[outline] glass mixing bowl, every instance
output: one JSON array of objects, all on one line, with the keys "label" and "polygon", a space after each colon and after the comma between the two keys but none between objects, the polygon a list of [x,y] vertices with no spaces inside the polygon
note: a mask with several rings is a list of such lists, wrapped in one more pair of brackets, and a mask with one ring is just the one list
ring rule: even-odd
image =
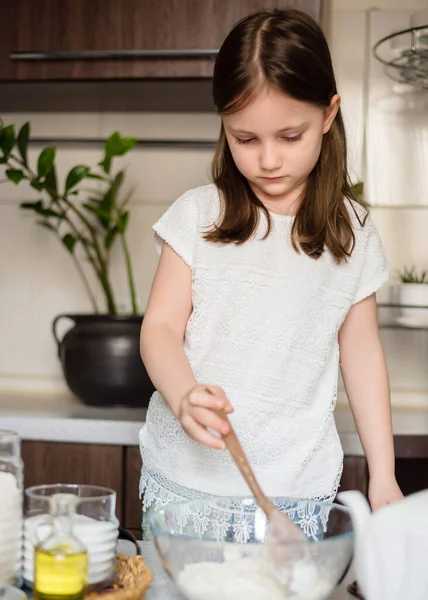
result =
[{"label": "glass mixing bowl", "polygon": [[[171,504],[152,513],[149,519],[149,524],[162,565],[187,600],[323,600],[329,597],[335,587],[345,575],[351,561],[353,549],[353,537],[351,517],[347,508],[336,504],[319,503],[305,500],[282,498],[271,498],[278,508],[299,525],[306,537],[306,541],[283,544],[272,561],[273,546],[266,542],[267,520],[253,498],[223,497]],[[278,565],[278,556],[285,561],[287,565]],[[283,577],[282,566],[287,576]]]}]

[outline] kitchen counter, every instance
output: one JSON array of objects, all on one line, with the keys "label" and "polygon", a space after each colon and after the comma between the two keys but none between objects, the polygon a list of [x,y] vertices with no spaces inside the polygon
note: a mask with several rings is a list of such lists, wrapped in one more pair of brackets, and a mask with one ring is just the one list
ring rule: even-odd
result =
[{"label": "kitchen counter", "polygon": [[145,421],[146,409],[117,407],[109,408],[103,408],[86,406],[72,396],[47,396],[16,394],[0,394],[0,428],[16,431],[20,436],[22,440],[123,445],[138,446],[138,432]]},{"label": "kitchen counter", "polygon": [[[125,445],[138,446],[138,433],[145,420],[146,409],[116,407],[112,408],[100,408],[86,406],[71,396],[46,396],[15,394],[0,394],[0,428],[15,430],[23,440]],[[402,456],[413,456],[417,448],[419,455],[428,456],[428,408],[393,407],[393,427],[396,445],[396,452]],[[339,404],[335,411],[335,418],[345,454],[349,456],[364,456],[350,409],[347,404]]]},{"label": "kitchen counter", "polygon": [[[147,565],[151,568],[153,575],[153,582],[145,596],[146,600],[185,600],[179,592],[174,583],[171,581],[162,567],[153,543],[147,542],[140,542],[142,556]],[[354,580],[352,573],[348,573],[343,583],[337,587],[330,600],[349,600],[352,598],[346,590],[347,584]],[[135,547],[129,542],[119,541],[118,551],[122,553],[131,555],[135,554]],[[29,590],[27,593],[28,600],[34,598]]]}]

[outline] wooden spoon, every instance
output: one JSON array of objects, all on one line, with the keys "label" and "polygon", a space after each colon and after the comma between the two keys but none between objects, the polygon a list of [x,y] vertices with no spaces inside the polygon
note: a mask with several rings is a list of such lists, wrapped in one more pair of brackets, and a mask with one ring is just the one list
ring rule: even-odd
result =
[{"label": "wooden spoon", "polygon": [[229,424],[230,432],[221,436],[235,463],[239,469],[255,498],[257,503],[267,517],[269,524],[268,534],[274,535],[276,543],[284,544],[288,542],[303,541],[307,541],[306,537],[298,525],[291,520],[288,516],[280,512],[276,506],[271,502],[262,490],[258,482],[241,445],[225,411],[217,411],[218,415]]},{"label": "wooden spoon", "polygon": [[[262,490],[258,482],[241,445],[225,411],[217,411],[217,414],[229,424],[230,430],[228,434],[222,435],[223,440],[235,463],[239,469],[255,498],[257,503],[267,517],[268,523],[266,544],[268,549],[268,556],[271,561],[272,571],[278,581],[291,593],[298,594],[307,590],[317,583],[319,578],[317,566],[311,555],[310,546],[306,537],[297,524],[292,521],[288,516],[280,512],[277,508],[267,497]],[[207,389],[208,393],[212,394],[211,390]]]}]

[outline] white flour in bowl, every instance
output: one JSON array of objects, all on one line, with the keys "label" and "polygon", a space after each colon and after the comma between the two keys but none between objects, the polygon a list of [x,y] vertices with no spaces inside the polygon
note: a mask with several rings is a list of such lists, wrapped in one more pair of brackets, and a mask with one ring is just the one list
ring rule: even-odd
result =
[{"label": "white flour in bowl", "polygon": [[291,595],[277,582],[267,561],[253,558],[243,558],[239,560],[223,563],[201,562],[187,565],[179,575],[177,583],[184,594],[189,600],[247,600],[317,600],[325,597],[331,588],[330,582],[319,578],[311,585]]}]

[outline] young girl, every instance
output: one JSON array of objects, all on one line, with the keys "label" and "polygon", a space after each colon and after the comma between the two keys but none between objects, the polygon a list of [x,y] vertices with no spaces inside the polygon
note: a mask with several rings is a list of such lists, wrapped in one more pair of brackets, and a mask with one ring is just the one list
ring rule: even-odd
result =
[{"label": "young girl", "polygon": [[185,192],[154,226],[156,243],[161,255],[142,328],[141,353],[155,389],[140,437],[143,466],[141,491],[144,495],[144,513],[169,502],[218,495],[245,495],[250,493],[218,434],[228,432],[228,424],[216,412],[226,410],[264,491],[271,496],[288,496],[330,501],[336,497],[342,470],[343,454],[334,420],[339,360],[348,396],[368,463],[370,476],[369,498],[374,509],[402,497],[395,479],[388,378],[377,326],[375,291],[388,281],[389,271],[379,236],[365,209],[353,198],[347,173],[345,133],[329,50],[323,32],[309,16],[296,10],[257,12],[237,23],[222,45],[214,68],[213,97],[223,123],[213,165],[213,184]]}]

